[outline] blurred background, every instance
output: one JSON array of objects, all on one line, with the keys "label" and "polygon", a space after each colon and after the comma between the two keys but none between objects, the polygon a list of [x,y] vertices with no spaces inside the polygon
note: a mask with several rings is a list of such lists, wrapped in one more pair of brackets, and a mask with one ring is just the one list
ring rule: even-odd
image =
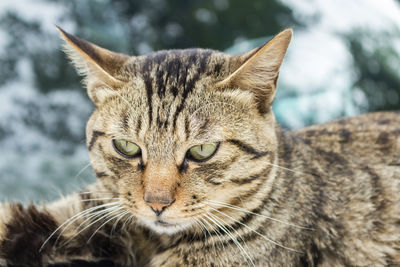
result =
[{"label": "blurred background", "polygon": [[279,121],[285,128],[296,129],[315,123],[321,123],[340,117],[381,110],[400,110],[400,0],[247,0],[169,0],[93,0],[89,1],[67,0],[0,0],[0,200],[40,201],[53,199],[64,193],[77,189],[94,180],[85,145],[84,129],[86,121],[93,107],[80,84],[80,80],[60,49],[62,43],[54,25],[59,25],[69,32],[107,48],[132,55],[139,55],[162,49],[196,47],[205,47],[222,50],[235,54],[243,52],[262,44],[284,28],[294,27],[294,37],[281,70],[278,95],[273,107]]}]

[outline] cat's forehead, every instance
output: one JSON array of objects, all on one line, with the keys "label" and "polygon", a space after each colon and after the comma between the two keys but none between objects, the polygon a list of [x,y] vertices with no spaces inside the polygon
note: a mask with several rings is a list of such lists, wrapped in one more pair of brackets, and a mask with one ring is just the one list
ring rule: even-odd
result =
[{"label": "cat's forehead", "polygon": [[188,88],[194,85],[199,79],[207,77],[218,77],[226,74],[228,68],[230,55],[218,51],[207,49],[182,49],[180,50],[168,50],[155,52],[145,56],[135,57],[128,66],[130,74],[134,77],[141,77],[146,84],[153,83],[158,87],[169,84]]},{"label": "cat's forehead", "polygon": [[[155,124],[159,127],[167,128],[170,124],[175,128],[177,120],[180,115],[191,113],[196,111],[196,115],[204,114],[209,108],[216,109],[220,104],[209,107],[208,105],[213,102],[219,102],[217,89],[216,91],[214,84],[226,76],[228,72],[230,55],[216,51],[207,49],[185,49],[181,50],[171,50],[155,52],[146,56],[135,57],[127,66],[126,71],[131,77],[133,83],[129,83],[121,93],[128,101],[132,106],[135,111],[141,113],[148,121],[150,125]],[[119,105],[113,105],[114,108]]]},{"label": "cat's forehead", "polygon": [[105,102],[107,106],[104,110],[104,117],[111,113],[116,115],[112,122],[108,123],[113,132],[124,137],[143,135],[146,144],[158,148],[161,143],[164,148],[168,147],[169,140],[186,140],[190,137],[198,139],[209,139],[209,135],[218,138],[218,130],[222,127],[232,128],[239,119],[243,120],[243,114],[248,113],[249,101],[240,101],[252,98],[247,92],[236,92],[217,90],[214,84],[228,75],[231,56],[220,52],[206,49],[164,50],[145,56],[133,58],[126,70],[131,75],[132,83],[128,83],[111,102]]}]

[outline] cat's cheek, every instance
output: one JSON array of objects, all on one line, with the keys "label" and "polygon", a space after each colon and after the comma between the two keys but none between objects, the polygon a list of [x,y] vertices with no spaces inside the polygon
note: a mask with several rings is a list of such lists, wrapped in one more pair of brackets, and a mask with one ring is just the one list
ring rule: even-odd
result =
[{"label": "cat's cheek", "polygon": [[131,173],[131,174],[121,176],[116,182],[118,186],[118,192],[119,194],[123,199],[131,204],[136,204],[134,205],[137,209],[138,202],[139,203],[143,202],[143,199],[144,193],[142,180],[139,174],[135,173]]},{"label": "cat's cheek", "polygon": [[201,165],[197,166],[190,171],[190,179],[191,183],[195,184],[197,188],[215,188],[216,186],[220,186],[225,182],[224,177],[224,173],[223,171],[216,168],[215,167],[215,166],[211,164],[206,164],[208,165]]}]

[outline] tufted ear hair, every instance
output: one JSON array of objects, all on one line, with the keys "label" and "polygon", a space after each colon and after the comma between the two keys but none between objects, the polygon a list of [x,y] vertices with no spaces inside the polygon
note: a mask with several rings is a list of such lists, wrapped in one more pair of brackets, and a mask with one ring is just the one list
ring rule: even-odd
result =
[{"label": "tufted ear hair", "polygon": [[292,29],[286,29],[277,35],[271,40],[261,47],[254,49],[246,53],[231,57],[230,64],[232,70],[226,78],[217,84],[218,87],[224,89],[238,89],[251,91],[255,96],[260,113],[263,114],[267,112],[270,108],[276,92],[276,85],[280,67],[286,52],[292,36]]},{"label": "tufted ear hair", "polygon": [[113,91],[121,87],[126,81],[121,72],[122,69],[130,57],[128,56],[105,49],[68,33],[59,27],[57,25],[57,29],[64,40],[65,41],[64,50],[74,65],[79,75],[85,76],[83,82],[87,88],[88,94],[91,99],[96,105],[100,105],[107,97],[114,95]]}]

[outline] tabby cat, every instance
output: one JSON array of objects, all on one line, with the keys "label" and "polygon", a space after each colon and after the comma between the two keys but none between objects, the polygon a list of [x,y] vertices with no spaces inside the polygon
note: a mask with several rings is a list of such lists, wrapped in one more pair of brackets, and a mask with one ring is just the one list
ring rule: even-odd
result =
[{"label": "tabby cat", "polygon": [[66,42],[66,51],[80,74],[85,76],[84,83],[96,107],[87,124],[87,145],[97,182],[79,193],[72,194],[52,203],[37,206],[6,203],[0,205],[0,265],[44,266],[62,262],[110,260],[117,266],[392,266],[400,264],[400,113],[377,113],[341,120],[296,131],[283,131],[276,122],[271,107],[274,98],[279,69],[292,36],[291,29],[283,31],[266,44],[249,52],[235,56],[207,49],[192,49],[160,51],[144,56],[128,56],[106,50],[58,29]]}]

